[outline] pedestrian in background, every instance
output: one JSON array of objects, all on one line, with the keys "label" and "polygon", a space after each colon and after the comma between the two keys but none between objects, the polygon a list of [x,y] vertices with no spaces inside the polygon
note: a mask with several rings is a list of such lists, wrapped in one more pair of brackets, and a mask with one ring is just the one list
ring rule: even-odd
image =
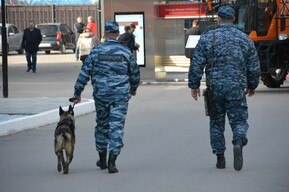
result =
[{"label": "pedestrian in background", "polygon": [[[188,39],[190,35],[200,35],[201,33],[199,27],[199,19],[198,21],[197,19],[192,22],[192,27],[186,31],[185,35],[185,39],[186,45],[188,40]],[[192,63],[192,59],[194,51],[194,48],[185,48],[185,56],[188,58],[190,58],[190,63]]]},{"label": "pedestrian in background", "polygon": [[30,21],[29,26],[29,27],[24,30],[23,34],[22,45],[21,43],[22,48],[24,48],[26,53],[27,67],[28,67],[26,72],[29,72],[32,68],[33,73],[37,72],[36,71],[37,55],[38,48],[40,43],[41,43],[42,39],[41,31],[39,29],[35,28],[35,25],[33,21]]},{"label": "pedestrian in background", "polygon": [[83,64],[86,58],[89,54],[93,47],[94,47],[100,44],[101,43],[93,34],[89,28],[85,28],[87,29],[84,29],[83,33],[80,34],[77,44],[77,46],[79,49],[79,58]]},{"label": "pedestrian in background", "polygon": [[134,43],[135,41],[134,45],[133,54],[136,60],[137,58],[137,52],[140,46],[135,40],[136,36],[134,34],[136,28],[135,24],[131,23],[130,25],[131,29],[131,34],[132,34],[134,38]]},{"label": "pedestrian in background", "polygon": [[222,169],[226,167],[225,155],[224,155],[226,148],[224,135],[225,127],[225,115],[227,115],[233,134],[234,169],[238,171],[242,169],[243,165],[243,148],[247,143],[247,131],[249,126],[247,122],[248,116],[248,112],[246,98],[246,92],[249,96],[253,96],[259,83],[260,72],[259,61],[256,49],[252,40],[244,33],[235,28],[233,24],[235,17],[235,10],[229,6],[225,6],[220,8],[217,14],[219,24],[217,28],[202,34],[200,39],[195,49],[193,60],[190,66],[189,73],[189,88],[191,88],[191,94],[195,101],[200,94],[200,81],[202,77],[204,68],[206,75],[206,86],[212,90],[212,99],[215,111],[215,115],[210,116],[210,135],[212,151],[217,157],[217,162],[216,167]]},{"label": "pedestrian in background", "polygon": [[[115,162],[122,149],[123,145],[124,126],[127,113],[129,99],[135,95],[140,82],[140,73],[139,68],[133,56],[129,50],[118,43],[117,38],[119,35],[119,26],[117,22],[113,21],[107,21],[105,24],[105,30],[107,41],[93,48],[89,55],[86,59],[82,67],[74,88],[75,103],[81,102],[81,94],[90,78],[93,89],[93,95],[95,102],[96,116],[95,139],[96,149],[99,154],[99,159],[96,164],[96,165],[102,169],[108,168],[108,173],[114,173],[118,172]],[[107,151],[109,151],[108,166],[106,161],[107,157]]]},{"label": "pedestrian in background", "polygon": [[87,20],[88,22],[86,26],[86,28],[90,28],[92,32],[94,35],[95,36],[97,37],[97,26],[95,22],[96,21],[94,21],[92,16],[88,16]]},{"label": "pedestrian in background", "polygon": [[133,51],[138,49],[139,48],[135,46],[135,39],[132,33],[130,32],[132,32],[132,28],[129,26],[125,26],[124,28],[125,32],[124,33],[120,35],[118,39],[119,43],[128,48],[131,52],[132,54],[133,52]]},{"label": "pedestrian in background", "polygon": [[85,28],[85,23],[84,25],[83,20],[80,16],[77,18],[77,22],[74,24],[75,40],[75,56],[77,61],[79,57],[79,51],[77,45],[78,40],[79,36],[83,31]]}]

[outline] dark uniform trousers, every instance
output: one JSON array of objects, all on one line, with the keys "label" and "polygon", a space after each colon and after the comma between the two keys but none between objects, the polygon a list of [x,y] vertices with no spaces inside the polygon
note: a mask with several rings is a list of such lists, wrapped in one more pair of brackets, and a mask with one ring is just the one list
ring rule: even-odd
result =
[{"label": "dark uniform trousers", "polygon": [[223,92],[222,90],[215,90],[213,93],[213,99],[216,111],[216,115],[211,117],[210,118],[210,136],[212,149],[214,154],[222,154],[226,150],[224,133],[225,129],[225,123],[226,113],[233,133],[233,140],[232,142],[234,145],[237,140],[241,140],[244,146],[248,141],[246,137],[247,131],[249,126],[247,122],[248,114],[245,91],[239,89],[235,89],[235,90]]}]

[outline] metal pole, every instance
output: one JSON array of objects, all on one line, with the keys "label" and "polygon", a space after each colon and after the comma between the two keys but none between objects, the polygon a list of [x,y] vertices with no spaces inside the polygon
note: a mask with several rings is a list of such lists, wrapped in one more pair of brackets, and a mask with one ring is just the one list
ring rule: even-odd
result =
[{"label": "metal pole", "polygon": [[100,7],[101,15],[101,19],[100,22],[101,20],[100,26],[101,24],[101,37],[103,37],[104,33],[104,28],[105,20],[104,5],[104,0],[100,0]]},{"label": "metal pole", "polygon": [[51,5],[52,19],[52,23],[55,22],[55,5],[53,5],[55,4]]},{"label": "metal pole", "polygon": [[99,39],[101,39],[103,35],[103,26],[102,28],[103,24],[102,22],[103,18],[103,0],[99,0],[98,3],[97,7],[98,17],[98,31]]},{"label": "metal pole", "polygon": [[3,84],[3,97],[6,98],[8,97],[8,69],[7,56],[8,54],[7,45],[6,20],[6,19],[5,0],[1,0],[1,4],[2,18],[2,66]]}]

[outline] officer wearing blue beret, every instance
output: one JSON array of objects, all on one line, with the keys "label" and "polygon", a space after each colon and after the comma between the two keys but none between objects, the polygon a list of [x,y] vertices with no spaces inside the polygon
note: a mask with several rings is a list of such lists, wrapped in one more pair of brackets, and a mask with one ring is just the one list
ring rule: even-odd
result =
[{"label": "officer wearing blue beret", "polygon": [[248,116],[248,112],[246,98],[246,92],[249,96],[253,96],[259,83],[260,70],[258,57],[256,49],[252,40],[244,33],[235,28],[233,24],[235,17],[235,13],[234,9],[228,6],[224,6],[219,8],[217,15],[219,24],[217,28],[202,35],[195,49],[193,60],[190,66],[189,73],[189,81],[188,85],[191,90],[192,97],[196,100],[200,94],[200,81],[202,77],[204,68],[206,76],[206,86],[212,90],[212,98],[215,111],[215,115],[210,115],[210,136],[212,151],[217,157],[216,167],[222,169],[226,167],[225,155],[224,155],[226,148],[224,135],[225,127],[225,117],[227,115],[233,134],[234,169],[240,171],[243,166],[243,148],[248,142],[246,135],[249,126],[247,122]]},{"label": "officer wearing blue beret", "polygon": [[[76,103],[80,102],[81,94],[90,78],[93,89],[93,97],[95,101],[96,116],[95,139],[96,149],[99,154],[99,159],[96,164],[102,169],[108,168],[108,173],[114,173],[118,172],[115,162],[123,146],[124,125],[128,107],[128,102],[131,96],[134,96],[140,83],[140,73],[139,68],[132,54],[129,50],[118,43],[117,38],[119,35],[119,24],[115,21],[107,21],[105,24],[105,34],[107,41],[98,46],[94,47],[86,59],[82,67],[74,87],[74,95],[76,99],[73,101]],[[108,166],[107,163],[107,151],[109,151]]]}]

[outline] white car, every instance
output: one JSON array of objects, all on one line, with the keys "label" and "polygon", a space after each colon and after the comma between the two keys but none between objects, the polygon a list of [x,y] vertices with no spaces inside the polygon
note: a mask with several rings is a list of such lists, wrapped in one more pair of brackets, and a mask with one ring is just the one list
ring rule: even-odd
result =
[{"label": "white car", "polygon": [[[23,36],[23,32],[18,29],[15,25],[7,23],[6,26],[7,36],[7,40],[8,46],[7,48],[8,52],[13,51],[17,51],[19,55],[24,53],[24,50],[21,45]],[[2,53],[2,22],[0,25],[0,53]]]}]

